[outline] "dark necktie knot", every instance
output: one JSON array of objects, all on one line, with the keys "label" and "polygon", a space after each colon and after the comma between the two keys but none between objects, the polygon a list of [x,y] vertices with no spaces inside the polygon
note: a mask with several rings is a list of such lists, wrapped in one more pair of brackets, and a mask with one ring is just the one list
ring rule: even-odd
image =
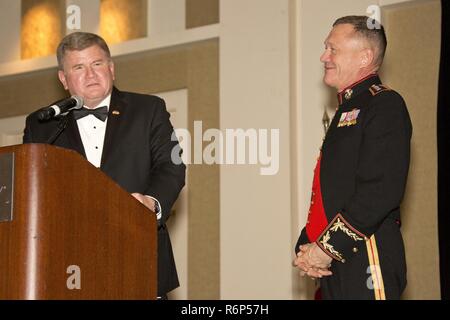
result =
[{"label": "dark necktie knot", "polygon": [[107,105],[99,108],[93,109],[86,108],[84,107],[80,109],[74,110],[74,118],[77,120],[82,118],[91,114],[93,115],[100,120],[104,122],[107,118],[108,114],[108,109]]}]

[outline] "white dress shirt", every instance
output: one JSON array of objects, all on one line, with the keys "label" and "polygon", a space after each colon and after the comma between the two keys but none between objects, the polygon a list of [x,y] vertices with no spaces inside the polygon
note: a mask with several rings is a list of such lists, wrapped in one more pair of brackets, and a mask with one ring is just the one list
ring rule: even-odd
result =
[{"label": "white dress shirt", "polygon": [[[105,135],[106,127],[108,119],[102,121],[97,118],[93,115],[89,115],[77,120],[77,123],[81,139],[83,144],[87,159],[89,162],[98,168],[100,167]],[[97,107],[98,108],[105,106],[109,107],[111,99],[111,95],[110,95],[102,101]]]}]

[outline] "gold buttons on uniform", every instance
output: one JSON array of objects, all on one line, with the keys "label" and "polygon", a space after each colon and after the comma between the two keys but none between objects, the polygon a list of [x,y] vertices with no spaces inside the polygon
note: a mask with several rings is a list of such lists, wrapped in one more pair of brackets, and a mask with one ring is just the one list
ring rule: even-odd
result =
[{"label": "gold buttons on uniform", "polygon": [[359,251],[358,248],[354,247],[353,250],[354,253],[357,253]]}]

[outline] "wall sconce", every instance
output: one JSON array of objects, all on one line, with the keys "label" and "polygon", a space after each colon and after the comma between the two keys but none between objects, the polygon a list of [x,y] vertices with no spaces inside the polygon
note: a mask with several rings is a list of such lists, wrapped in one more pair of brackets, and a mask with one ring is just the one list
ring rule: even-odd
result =
[{"label": "wall sconce", "polygon": [[63,17],[62,13],[64,8],[60,0],[22,0],[21,5],[22,10],[21,35],[21,59],[27,59],[45,56],[54,55],[57,46],[63,34]]}]

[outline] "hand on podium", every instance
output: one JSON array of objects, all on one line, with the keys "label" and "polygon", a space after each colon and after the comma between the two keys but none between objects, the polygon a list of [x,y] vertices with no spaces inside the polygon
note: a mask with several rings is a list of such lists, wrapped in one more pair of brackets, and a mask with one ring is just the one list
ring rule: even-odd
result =
[{"label": "hand on podium", "polygon": [[139,193],[132,193],[131,195],[148,208],[152,211],[156,213],[155,200],[152,198]]}]

